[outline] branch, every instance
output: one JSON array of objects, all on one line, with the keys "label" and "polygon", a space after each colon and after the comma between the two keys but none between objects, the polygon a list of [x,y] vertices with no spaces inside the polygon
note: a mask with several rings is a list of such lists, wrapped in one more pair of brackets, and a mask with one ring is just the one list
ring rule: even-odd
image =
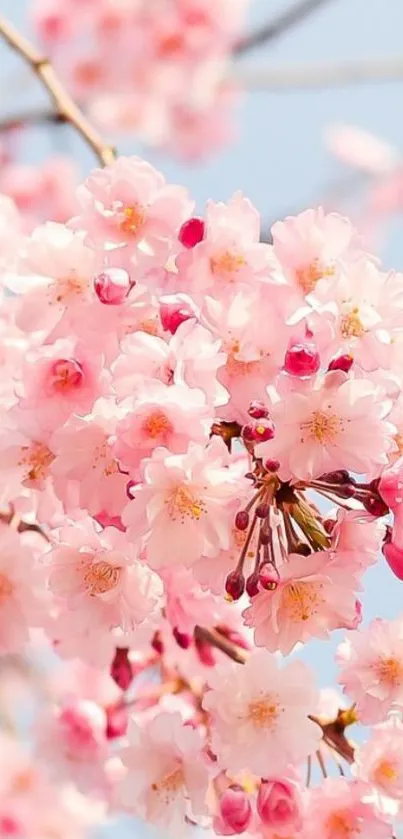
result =
[{"label": "branch", "polygon": [[294,91],[300,89],[312,90],[333,87],[339,87],[357,84],[376,83],[398,81],[403,78],[403,57],[372,59],[357,61],[345,61],[338,63],[332,63],[304,64],[281,68],[269,67],[245,67],[232,70],[233,76],[238,83],[247,88],[255,90],[276,91]]},{"label": "branch", "polygon": [[35,110],[18,113],[14,115],[6,116],[0,120],[0,132],[7,132],[22,128],[27,125],[36,126],[43,124],[69,124],[65,115],[53,111],[49,109],[44,108]]},{"label": "branch", "polygon": [[97,157],[101,166],[110,165],[115,159],[116,154],[113,148],[105,144],[102,138],[89,122],[62,85],[48,59],[36,50],[27,39],[16,30],[12,25],[0,16],[0,36],[11,48],[17,52],[30,67],[50,96],[56,110],[55,119],[68,122],[81,136]]},{"label": "branch", "polygon": [[275,19],[269,22],[239,42],[234,49],[234,55],[237,57],[241,56],[253,49],[267,43],[280,37],[315,11],[325,4],[329,0],[302,0],[289,8]]},{"label": "branch", "polygon": [[232,642],[214,628],[210,630],[196,625],[194,635],[198,640],[207,642],[209,644],[222,652],[235,662],[241,664],[245,663],[247,656],[245,650]]}]

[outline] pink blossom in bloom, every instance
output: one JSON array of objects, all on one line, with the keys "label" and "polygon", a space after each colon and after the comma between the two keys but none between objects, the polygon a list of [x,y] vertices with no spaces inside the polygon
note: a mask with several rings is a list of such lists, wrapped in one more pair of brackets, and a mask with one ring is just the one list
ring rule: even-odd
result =
[{"label": "pink blossom in bloom", "polygon": [[51,345],[45,345],[39,349],[27,354],[23,377],[23,397],[20,403],[21,407],[37,413],[38,418],[43,419],[49,428],[54,428],[63,422],[73,413],[84,414],[90,410],[97,398],[104,394],[106,383],[106,377],[102,367],[103,361],[102,356],[91,354],[78,344],[74,345],[71,340],[61,340]]},{"label": "pink blossom in bloom", "polygon": [[332,531],[332,546],[337,552],[338,563],[346,561],[346,567],[352,567],[353,563],[359,568],[365,568],[377,562],[385,534],[385,525],[383,521],[362,510],[347,510],[340,508],[337,512],[335,525]]},{"label": "pink blossom in bloom", "polygon": [[398,720],[392,720],[373,728],[369,740],[355,750],[354,756],[356,773],[359,778],[374,786],[383,795],[398,800],[401,807],[403,800],[403,727]]},{"label": "pink blossom in bloom", "polygon": [[128,538],[135,540],[144,539],[149,564],[156,569],[178,564],[190,565],[204,554],[213,555],[228,547],[231,519],[240,493],[244,492],[248,482],[241,482],[236,472],[231,469],[231,461],[224,443],[220,438],[214,438],[206,448],[191,442],[186,453],[181,455],[173,455],[163,448],[155,449],[151,457],[143,460],[144,481],[132,489],[133,500],[128,504],[123,514],[123,522],[128,529]]},{"label": "pink blossom in bloom", "polygon": [[133,814],[174,834],[183,833],[185,815],[202,816],[206,811],[206,798],[208,783],[208,772],[206,760],[203,756],[203,741],[199,732],[185,725],[179,713],[161,713],[144,725],[140,726],[133,723],[129,729],[129,744],[123,751],[122,757],[127,773],[121,785],[121,800],[124,808]]},{"label": "pink blossom in bloom", "polygon": [[279,261],[284,272],[289,279],[303,295],[308,295],[332,281],[339,268],[341,260],[346,261],[352,260],[360,251],[357,234],[348,219],[334,213],[326,214],[322,208],[315,210],[309,209],[295,217],[291,216],[274,224],[271,229],[274,252]]},{"label": "pink blossom in bloom", "polygon": [[356,781],[350,782],[344,778],[331,779],[327,777],[320,786],[310,791],[303,836],[309,839],[313,839],[319,835],[325,839],[386,839],[391,836],[391,826],[368,800],[368,794],[371,790],[366,785]]},{"label": "pink blossom in bloom", "polygon": [[162,587],[159,577],[144,563],[138,560],[136,548],[127,541],[124,534],[112,527],[98,533],[91,519],[80,521],[62,528],[49,553],[44,556],[50,590],[63,603],[66,621],[81,620],[81,630],[86,626],[93,632],[108,634],[113,628],[118,627],[124,632],[133,632],[144,622],[151,620],[160,602]]},{"label": "pink blossom in bloom", "polygon": [[0,529],[0,649],[3,654],[20,652],[28,642],[30,626],[39,626],[44,617],[44,594],[40,587],[41,579],[38,569],[36,557],[32,549],[24,543],[22,537],[11,528],[1,522]]},{"label": "pink blossom in bloom", "polygon": [[282,669],[277,666],[276,659],[267,651],[254,651],[243,667],[231,663],[225,664],[209,674],[210,689],[204,697],[203,706],[212,716],[212,748],[218,757],[220,764],[235,772],[248,769],[255,774],[268,777],[285,770],[288,764],[301,761],[317,748],[321,736],[319,727],[306,717],[316,700],[316,693],[309,670],[300,662],[294,661]]},{"label": "pink blossom in bloom", "polygon": [[64,504],[67,512],[73,512],[78,506],[94,516],[103,513],[110,517],[119,516],[127,502],[126,486],[128,478],[120,469],[114,448],[116,439],[116,426],[119,414],[114,403],[110,404],[104,400],[97,400],[90,417],[72,417],[52,435],[53,457],[51,469],[57,494]]},{"label": "pink blossom in bloom", "polygon": [[349,634],[339,647],[337,653],[337,660],[340,668],[339,681],[351,700],[356,703],[358,716],[364,725],[381,722],[393,705],[403,705],[403,621],[398,618],[392,621],[377,619],[373,620],[368,627]]},{"label": "pink blossom in bloom", "polygon": [[291,477],[309,480],[327,472],[343,468],[372,477],[388,459],[388,453],[394,449],[394,426],[386,419],[390,406],[382,391],[367,379],[342,379],[339,385],[325,377],[323,384],[306,393],[295,392],[273,404],[271,415],[276,428],[274,440],[258,445],[256,452],[259,457],[279,460],[281,465],[279,474],[285,481]]},{"label": "pink blossom in bloom", "polygon": [[333,561],[330,552],[323,551],[315,553],[308,557],[290,554],[287,561],[279,566],[279,582],[274,591],[262,591],[252,598],[251,606],[244,612],[245,624],[254,629],[254,638],[256,646],[263,646],[272,652],[279,651],[287,656],[298,642],[307,642],[314,637],[327,638],[330,630],[343,626],[348,627],[356,621],[356,591],[361,588],[352,568],[346,580],[346,569]]},{"label": "pink blossom in bloom", "polygon": [[117,442],[115,448],[116,456],[124,468],[134,469],[138,466],[142,458],[148,455],[158,446],[164,446],[173,454],[185,451],[190,439],[196,442],[207,441],[213,418],[208,410],[203,392],[199,390],[189,388],[185,385],[166,385],[156,380],[144,380],[139,395],[123,403],[126,414],[117,425]]},{"label": "pink blossom in bloom", "polygon": [[191,215],[193,206],[184,188],[167,185],[163,176],[149,164],[137,157],[119,157],[113,165],[103,170],[99,169],[93,171],[78,192],[82,212],[74,221],[74,227],[86,230],[89,241],[99,248],[104,249],[107,243],[127,247],[131,253],[133,269],[142,274],[144,270],[163,265],[169,254],[171,241],[183,222]]}]

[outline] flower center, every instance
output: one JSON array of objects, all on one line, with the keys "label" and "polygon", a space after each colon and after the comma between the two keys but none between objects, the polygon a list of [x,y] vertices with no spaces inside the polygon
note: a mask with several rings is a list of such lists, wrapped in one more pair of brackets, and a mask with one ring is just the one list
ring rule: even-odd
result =
[{"label": "flower center", "polygon": [[[317,410],[312,415],[310,419],[300,424],[300,428],[303,435],[308,431],[308,436],[316,440],[320,443],[333,443],[337,438],[342,428],[342,424],[340,418],[334,414],[329,414],[321,410]],[[306,442],[302,435],[301,442]]]},{"label": "flower center", "polygon": [[52,392],[59,393],[65,393],[73,390],[79,387],[82,383],[84,376],[81,365],[77,361],[68,359],[61,359],[54,362],[49,373],[49,385]]},{"label": "flower center", "polygon": [[240,254],[227,250],[211,258],[210,263],[212,273],[217,276],[222,277],[231,278],[229,275],[239,272],[240,268],[247,264],[244,257]]},{"label": "flower center", "polygon": [[321,583],[301,582],[289,584],[284,590],[282,594],[282,606],[289,620],[296,622],[303,622],[307,621],[318,612],[318,608],[323,605],[324,601],[321,591],[323,587]]},{"label": "flower center", "polygon": [[312,261],[314,262],[299,268],[295,271],[297,283],[305,295],[312,292],[315,288],[318,281],[325,277],[333,276],[335,272],[335,268],[331,265],[327,266],[321,266],[318,258]]},{"label": "flower center", "polygon": [[119,581],[121,570],[119,567],[110,565],[107,561],[101,561],[97,562],[93,562],[85,568],[83,576],[84,583],[90,596],[95,596],[99,594],[103,594],[111,590],[116,587]]},{"label": "flower center", "polygon": [[332,813],[326,821],[326,839],[352,839],[353,836],[360,832],[356,820],[352,818],[351,814],[347,811],[340,810]]},{"label": "flower center", "polygon": [[398,448],[399,453],[403,455],[403,434],[401,433],[397,433],[393,438]]},{"label": "flower center", "polygon": [[401,685],[403,681],[403,662],[393,657],[381,660],[376,665],[376,672],[380,681],[390,687],[396,687]]},{"label": "flower center", "polygon": [[156,782],[152,783],[152,790],[168,802],[181,790],[184,785],[184,776],[182,766],[177,766],[165,774]]},{"label": "flower center", "polygon": [[270,729],[274,726],[280,711],[277,699],[274,695],[266,694],[259,699],[251,701],[248,706],[248,717],[255,728],[262,729]]},{"label": "flower center", "polygon": [[354,337],[359,338],[365,334],[365,329],[359,316],[359,311],[358,307],[354,307],[349,313],[344,315],[341,320],[340,327],[341,335],[345,338],[350,338]]},{"label": "flower center", "polygon": [[128,234],[137,234],[143,226],[146,218],[144,207],[137,203],[132,206],[124,208],[120,214],[120,226],[123,231]]},{"label": "flower center", "polygon": [[3,604],[11,595],[13,591],[13,585],[7,576],[0,572],[0,604]]},{"label": "flower center", "polygon": [[103,443],[96,447],[94,454],[94,462],[92,469],[101,468],[104,476],[109,477],[119,472],[119,467],[117,462],[111,454],[110,446],[107,437]]},{"label": "flower center", "polygon": [[51,300],[54,303],[69,302],[78,296],[80,296],[86,292],[88,288],[88,280],[77,276],[73,271],[70,276],[64,277],[56,280],[49,289]]},{"label": "flower center", "polygon": [[173,432],[173,426],[163,412],[159,410],[155,410],[144,421],[142,428],[144,434],[154,439],[160,437],[166,437]]},{"label": "flower center", "polygon": [[393,782],[399,779],[399,774],[395,766],[390,761],[386,760],[381,760],[372,773],[372,781],[381,786],[388,783],[386,782]]},{"label": "flower center", "polygon": [[201,515],[206,513],[206,508],[202,499],[194,497],[188,488],[181,487],[177,487],[169,496],[165,501],[168,508],[168,512],[173,522],[178,520],[183,524],[187,518],[196,521],[200,519]]},{"label": "flower center", "polygon": [[33,442],[31,446],[22,447],[22,457],[18,465],[26,465],[27,468],[25,478],[31,481],[43,480],[46,477],[49,467],[55,458],[54,454],[50,450],[45,444],[38,442]]}]

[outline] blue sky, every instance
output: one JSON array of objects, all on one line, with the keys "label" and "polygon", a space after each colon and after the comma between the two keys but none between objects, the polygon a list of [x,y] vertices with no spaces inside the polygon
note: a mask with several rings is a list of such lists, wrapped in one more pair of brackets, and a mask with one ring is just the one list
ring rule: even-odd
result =
[{"label": "blue sky", "polygon": [[[349,122],[383,136],[403,150],[402,81],[311,92],[250,93],[240,107],[239,136],[232,146],[203,165],[188,167],[156,153],[149,153],[133,142],[121,144],[120,151],[142,154],[161,169],[170,181],[186,184],[196,199],[200,210],[208,197],[225,200],[237,189],[243,190],[259,208],[263,218],[269,220],[318,202],[325,185],[342,172],[323,147],[323,131],[329,123]],[[270,47],[257,50],[246,60],[270,67],[312,61],[326,61],[399,55],[402,49],[403,7],[401,0],[328,0],[323,9]],[[402,608],[403,584],[393,578],[381,560],[377,567],[368,572],[365,579],[364,608],[365,623],[376,615],[396,616]],[[63,128],[59,130],[57,142],[51,143],[43,130],[34,131],[27,147],[27,160],[40,161],[51,150],[72,151],[85,174],[93,161],[80,142]],[[332,652],[337,642],[336,638],[331,644],[313,643],[302,655],[317,669],[321,685],[332,683],[335,673]],[[2,114],[18,110],[21,99],[13,101],[7,93],[9,77],[17,73],[20,83],[24,76],[21,68],[2,46],[0,53],[2,72],[0,80],[0,99]],[[393,225],[382,255],[387,265],[402,270],[403,261],[401,227],[402,220],[398,219]],[[254,26],[288,5],[288,0],[253,0],[249,24]],[[0,11],[21,26],[25,18],[26,0],[0,0]],[[42,101],[40,91],[29,82],[21,95],[25,104],[31,106]]]}]

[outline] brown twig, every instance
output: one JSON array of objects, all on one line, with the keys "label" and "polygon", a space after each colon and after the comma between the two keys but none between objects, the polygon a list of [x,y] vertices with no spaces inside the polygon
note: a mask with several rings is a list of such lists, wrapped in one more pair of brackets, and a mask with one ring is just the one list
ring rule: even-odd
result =
[{"label": "brown twig", "polygon": [[61,125],[67,124],[67,120],[65,116],[61,114],[45,108],[23,112],[14,115],[6,116],[0,120],[0,132],[9,132],[27,126],[38,126],[46,124]]},{"label": "brown twig", "polygon": [[275,19],[270,21],[238,43],[234,50],[234,55],[238,57],[243,55],[253,49],[267,43],[280,37],[315,11],[325,4],[329,0],[302,0],[289,8]]},{"label": "brown twig", "polygon": [[0,36],[30,67],[50,96],[55,106],[56,112],[55,116],[60,120],[68,122],[81,136],[97,157],[102,166],[107,166],[114,162],[116,155],[115,150],[104,142],[102,138],[92,126],[65,89],[54,70],[48,58],[44,56],[22,35],[18,31],[11,23],[0,17]]},{"label": "brown twig", "polygon": [[208,629],[204,627],[196,626],[194,634],[195,638],[201,641],[204,641],[222,652],[235,662],[241,664],[245,663],[247,656],[246,651],[229,640],[216,629]]}]

